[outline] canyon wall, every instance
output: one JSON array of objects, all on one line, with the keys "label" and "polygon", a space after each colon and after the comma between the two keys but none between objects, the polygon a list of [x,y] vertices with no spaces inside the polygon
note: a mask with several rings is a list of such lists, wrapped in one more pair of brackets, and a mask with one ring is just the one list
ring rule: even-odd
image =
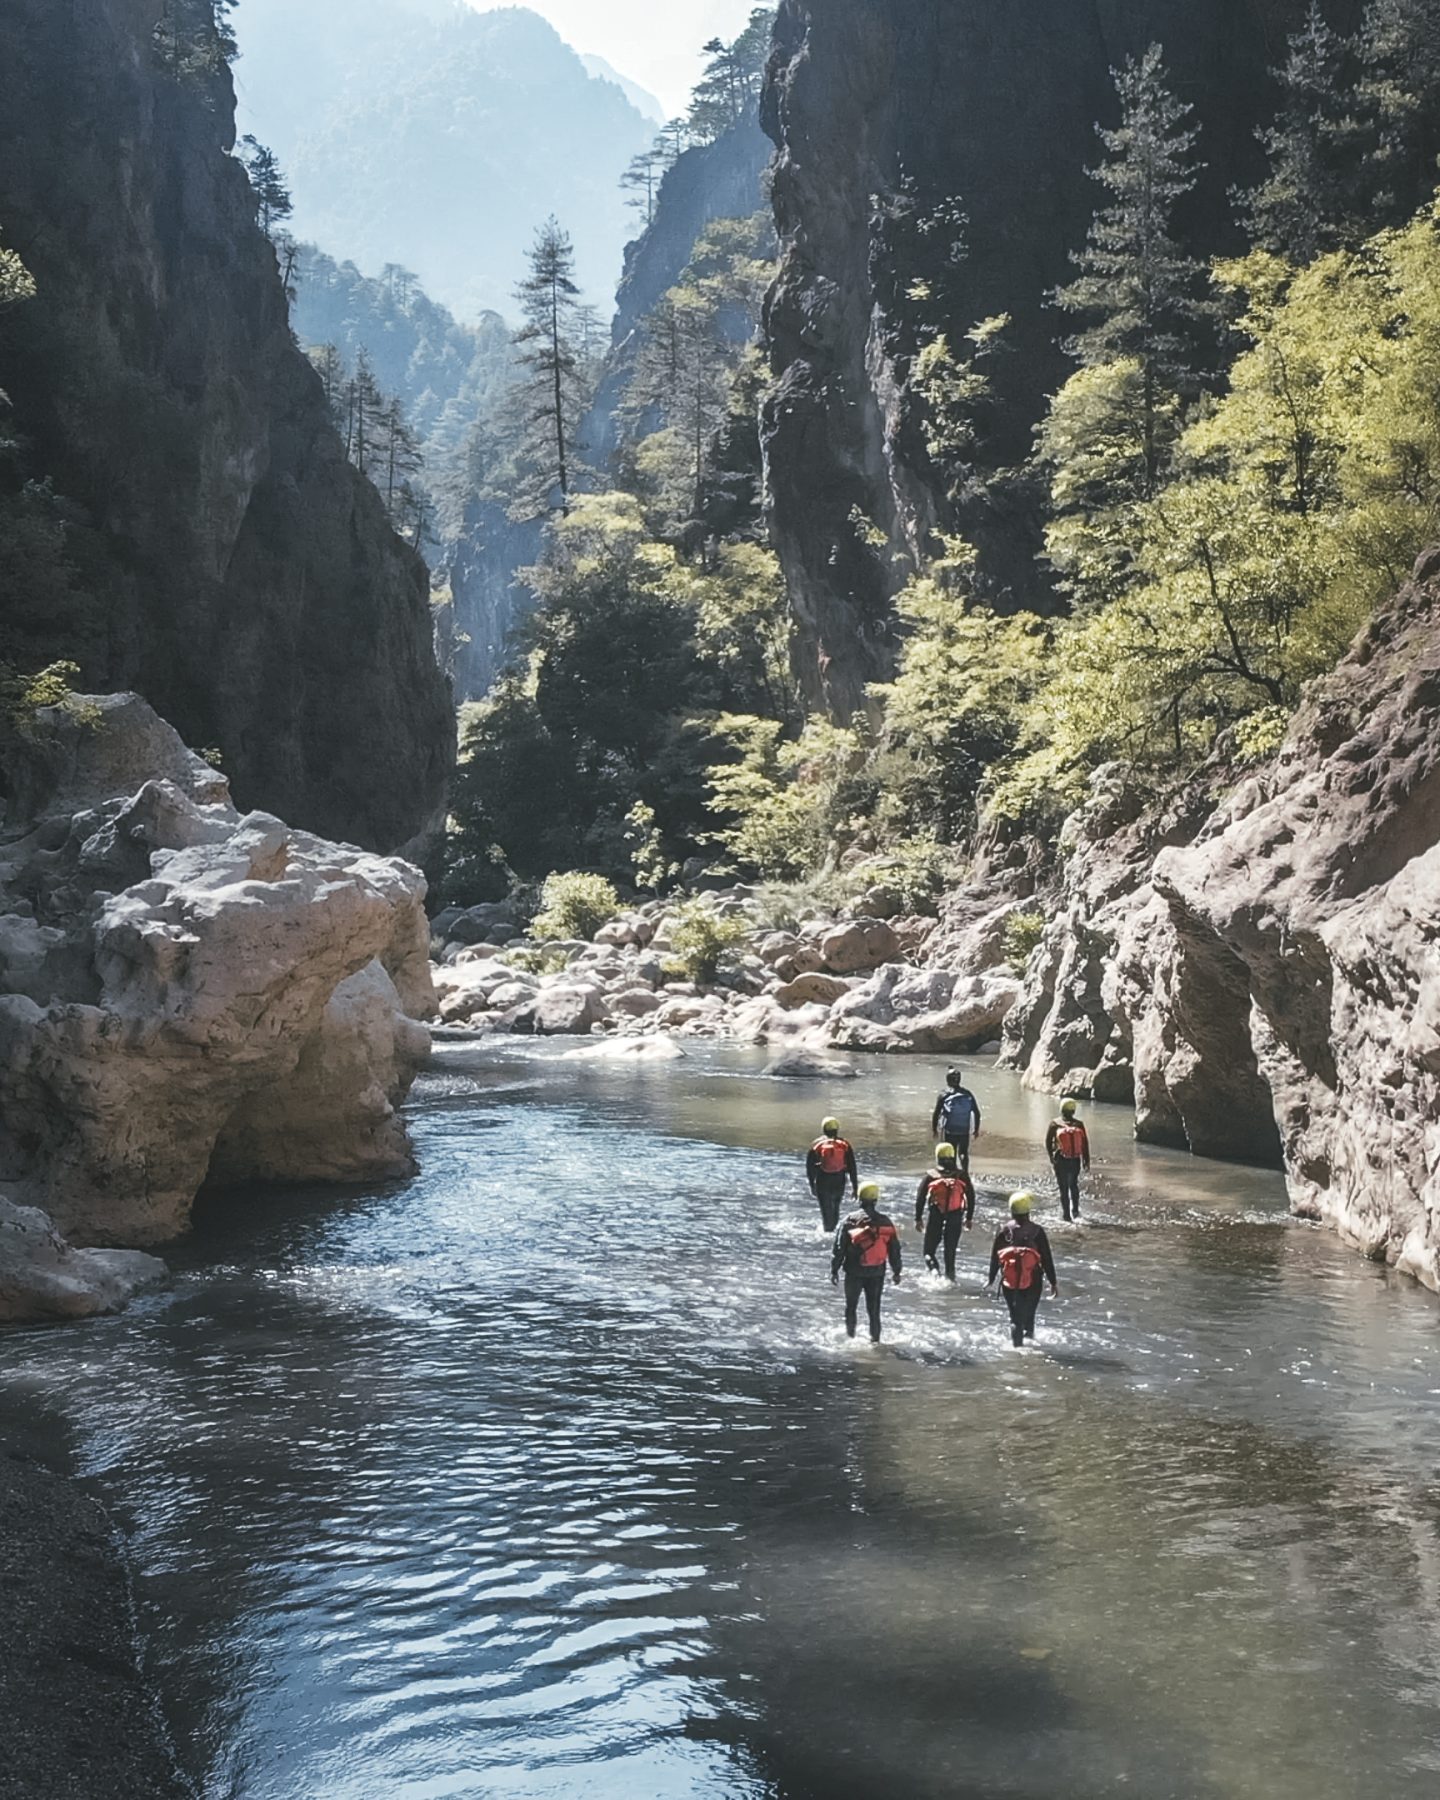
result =
[{"label": "canyon wall", "polygon": [[1440,1290],[1440,550],[1421,560],[1413,581],[1375,619],[1334,674],[1313,688],[1278,756],[1217,793],[1202,781],[1159,813],[1110,770],[1098,776],[1093,802],[1067,827],[1065,889],[1007,1028],[1005,1061],[1036,1087],[1135,1103],[1139,1137],[1215,1156],[1283,1165],[1296,1212],[1332,1225],[1348,1241]]},{"label": "canyon wall", "polygon": [[[764,121],[779,150],[773,185],[784,260],[769,315],[776,382],[765,427],[774,534],[791,586],[800,638],[800,672],[811,700],[843,720],[863,704],[866,685],[889,675],[896,645],[892,598],[938,528],[962,529],[980,550],[980,592],[1001,609],[1052,604],[1035,559],[1040,528],[1022,488],[1005,489],[954,510],[928,460],[907,391],[910,353],[898,318],[909,286],[924,280],[959,296],[944,323],[955,341],[981,319],[1009,313],[1011,354],[998,366],[999,428],[989,454],[1000,467],[1025,458],[1046,397],[1069,372],[1055,341],[1065,324],[1046,299],[1068,276],[1102,192],[1086,175],[1100,155],[1094,124],[1116,120],[1110,69],[1159,40],[1179,94],[1195,106],[1206,167],[1182,223],[1188,239],[1204,252],[1235,248],[1228,190],[1257,171],[1255,128],[1274,103],[1268,72],[1304,10],[1302,0],[1024,0],[781,0]],[[945,265],[954,232],[912,233],[898,256],[889,210],[904,182],[920,213],[952,199],[964,209],[969,256],[957,273]]]},{"label": "canyon wall", "polygon": [[0,316],[0,385],[9,395],[20,464],[0,470],[0,485],[23,494],[54,563],[42,584],[25,560],[0,558],[6,583],[3,657],[30,669],[61,657],[79,662],[86,686],[137,689],[194,744],[218,748],[242,806],[263,808],[324,835],[386,850],[412,841],[438,823],[454,742],[450,695],[435,659],[425,567],[390,530],[377,494],[348,466],[317,378],[294,342],[274,250],[258,228],[247,176],[231,155],[235,95],[225,67],[178,73],[161,65],[153,37],[165,0],[11,0],[0,13],[0,223],[38,282],[38,298]]}]

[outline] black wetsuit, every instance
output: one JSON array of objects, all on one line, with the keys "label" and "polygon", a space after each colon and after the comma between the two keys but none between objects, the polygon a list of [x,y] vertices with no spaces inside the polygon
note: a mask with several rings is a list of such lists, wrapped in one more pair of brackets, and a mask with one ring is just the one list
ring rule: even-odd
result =
[{"label": "black wetsuit", "polygon": [[[932,1116],[931,1134],[955,1147],[959,1168],[968,1175],[971,1135],[980,1133],[981,1115],[978,1102],[970,1091],[963,1086],[956,1089],[948,1089],[938,1097]],[[953,1096],[959,1096],[958,1104],[950,1109],[954,1124],[946,1124],[947,1103]]]},{"label": "black wetsuit", "polygon": [[[974,1188],[968,1176],[937,1167],[921,1178],[916,1195],[915,1221],[918,1228],[925,1223],[924,1255],[928,1266],[938,1272],[937,1251],[943,1241],[945,1260],[945,1275],[954,1281],[957,1249],[962,1231],[973,1225],[976,1202]],[[962,1182],[966,1195],[966,1203],[947,1212],[931,1200],[931,1190],[938,1183],[954,1178]],[[929,1220],[924,1217],[928,1206]]]},{"label": "black wetsuit", "polygon": [[[902,1255],[898,1233],[890,1217],[874,1209],[864,1208],[850,1214],[836,1230],[832,1258],[832,1278],[837,1277],[843,1266],[845,1277],[846,1331],[850,1338],[857,1336],[859,1302],[863,1295],[866,1306],[871,1340],[877,1343],[881,1340],[881,1311],[887,1268],[899,1280],[902,1267]],[[868,1266],[861,1262],[862,1250],[850,1236],[851,1231],[883,1233],[885,1260]]]},{"label": "black wetsuit", "polygon": [[1002,1287],[1010,1316],[1013,1342],[1017,1347],[1034,1335],[1038,1308],[1045,1281],[1055,1287],[1057,1279],[1049,1239],[1044,1229],[1029,1220],[1012,1220],[998,1232],[994,1241],[988,1280],[992,1285],[1001,1274],[1001,1252],[1009,1246],[1024,1246],[1032,1248],[1040,1255],[1040,1266],[1030,1282],[1020,1288]]},{"label": "black wetsuit", "polygon": [[837,1229],[841,1206],[848,1181],[853,1196],[858,1188],[858,1169],[853,1148],[845,1142],[846,1164],[843,1171],[828,1172],[821,1167],[820,1146],[818,1141],[807,1156],[807,1180],[821,1210],[823,1228],[831,1234]]},{"label": "black wetsuit", "polygon": [[[1056,1175],[1064,1219],[1069,1222],[1080,1217],[1081,1211],[1079,1180],[1082,1168],[1088,1172],[1090,1165],[1088,1134],[1085,1127],[1076,1119],[1062,1118],[1051,1123],[1047,1133],[1046,1148]],[[1077,1156],[1061,1155],[1059,1149],[1059,1132],[1068,1127],[1079,1131],[1082,1153]]]}]

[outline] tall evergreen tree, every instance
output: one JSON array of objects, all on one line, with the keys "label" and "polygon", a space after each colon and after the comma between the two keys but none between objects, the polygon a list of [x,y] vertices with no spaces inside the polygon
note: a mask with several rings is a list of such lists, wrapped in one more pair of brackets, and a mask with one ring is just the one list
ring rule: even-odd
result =
[{"label": "tall evergreen tree", "polygon": [[248,133],[241,141],[241,156],[256,198],[258,222],[267,236],[274,239],[278,227],[293,214],[293,203],[276,154]]},{"label": "tall evergreen tree", "polygon": [[572,242],[553,215],[538,232],[529,256],[530,272],[515,292],[525,324],[514,338],[523,375],[517,387],[521,434],[520,460],[528,476],[518,505],[532,514],[553,507],[557,496],[562,507],[568,505],[575,478],[573,440],[588,397],[583,360],[577,341],[582,311]]},{"label": "tall evergreen tree", "polygon": [[1358,151],[1352,47],[1328,25],[1318,0],[1312,0],[1305,24],[1291,39],[1286,63],[1275,72],[1283,96],[1275,123],[1258,134],[1267,153],[1269,171],[1264,181],[1240,199],[1253,242],[1304,265],[1319,255],[1363,236],[1367,228],[1360,214]]},{"label": "tall evergreen tree", "polygon": [[653,221],[657,194],[666,169],[666,153],[658,142],[649,150],[641,153],[632,159],[621,179],[621,186],[627,196],[627,204],[641,214],[646,230]]},{"label": "tall evergreen tree", "polygon": [[1179,203],[1194,189],[1202,166],[1194,157],[1199,131],[1189,123],[1193,111],[1169,89],[1161,46],[1155,45],[1114,73],[1122,119],[1117,130],[1097,128],[1108,158],[1091,176],[1111,192],[1112,201],[1095,216],[1086,248],[1073,256],[1080,277],[1054,296],[1061,309],[1089,322],[1067,343],[1068,352],[1086,369],[1133,360],[1140,370],[1143,398],[1144,463],[1150,488],[1157,481],[1165,454],[1161,418],[1176,397],[1196,391],[1204,326],[1214,310],[1204,291],[1208,272],[1204,261],[1188,253],[1174,236],[1174,216]]},{"label": "tall evergreen tree", "polygon": [[1374,190],[1369,227],[1401,223],[1433,192],[1440,177],[1440,0],[1369,0],[1357,45],[1362,68],[1360,95],[1362,114],[1371,138],[1370,161]]},{"label": "tall evergreen tree", "polygon": [[773,35],[774,11],[766,7],[753,10],[745,30],[731,43],[715,38],[703,47],[708,61],[692,96],[689,123],[692,134],[702,142],[712,142],[752,116],[758,104]]}]

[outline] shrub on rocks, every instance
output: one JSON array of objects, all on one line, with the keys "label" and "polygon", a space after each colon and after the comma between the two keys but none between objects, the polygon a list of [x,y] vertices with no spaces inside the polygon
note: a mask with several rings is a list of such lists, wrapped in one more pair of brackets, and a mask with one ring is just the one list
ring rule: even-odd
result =
[{"label": "shrub on rocks", "polygon": [[538,938],[593,940],[599,930],[621,911],[619,894],[610,882],[597,875],[573,872],[552,875],[544,882],[541,898],[541,909],[532,926],[533,935]]}]

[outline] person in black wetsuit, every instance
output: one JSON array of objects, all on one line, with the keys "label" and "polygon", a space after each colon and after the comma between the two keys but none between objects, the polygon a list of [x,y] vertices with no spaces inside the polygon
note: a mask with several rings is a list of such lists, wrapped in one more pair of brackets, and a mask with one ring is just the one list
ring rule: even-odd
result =
[{"label": "person in black wetsuit", "polygon": [[915,1221],[917,1230],[925,1228],[924,1253],[928,1267],[938,1274],[939,1268],[937,1253],[943,1240],[946,1278],[954,1283],[957,1248],[962,1230],[972,1229],[976,1203],[974,1187],[968,1175],[958,1169],[956,1150],[948,1142],[937,1146],[935,1167],[922,1176],[916,1194]]},{"label": "person in black wetsuit", "polygon": [[809,1186],[820,1207],[824,1231],[833,1234],[838,1225],[840,1207],[848,1180],[853,1197],[858,1197],[858,1169],[854,1149],[840,1134],[839,1120],[828,1117],[822,1124],[822,1134],[808,1153],[806,1170]]},{"label": "person in black wetsuit", "polygon": [[1011,1220],[998,1232],[993,1244],[988,1286],[1000,1279],[1010,1316],[1013,1345],[1017,1347],[1034,1338],[1037,1313],[1044,1283],[1048,1282],[1051,1298],[1058,1297],[1058,1282],[1047,1233],[1031,1219],[1035,1196],[1028,1192],[1018,1192],[1010,1197]]},{"label": "person in black wetsuit", "polygon": [[1079,1120],[1077,1101],[1068,1098],[1062,1101],[1059,1117],[1051,1122],[1046,1135],[1046,1152],[1055,1171],[1065,1221],[1079,1220],[1081,1215],[1079,1180],[1082,1169],[1087,1173],[1090,1168],[1090,1146],[1086,1126]]},{"label": "person in black wetsuit", "polygon": [[899,1234],[892,1220],[878,1210],[880,1187],[869,1182],[859,1188],[860,1210],[851,1213],[840,1225],[834,1239],[831,1281],[838,1286],[842,1269],[845,1277],[846,1331],[852,1340],[857,1334],[859,1301],[864,1295],[872,1344],[881,1342],[881,1307],[888,1268],[897,1286],[901,1282],[902,1258]]},{"label": "person in black wetsuit", "polygon": [[947,1072],[947,1090],[938,1096],[932,1116],[931,1131],[933,1137],[942,1138],[955,1149],[959,1168],[968,1175],[971,1138],[978,1139],[981,1128],[981,1114],[978,1102],[973,1094],[963,1083],[963,1072],[957,1067]]}]

